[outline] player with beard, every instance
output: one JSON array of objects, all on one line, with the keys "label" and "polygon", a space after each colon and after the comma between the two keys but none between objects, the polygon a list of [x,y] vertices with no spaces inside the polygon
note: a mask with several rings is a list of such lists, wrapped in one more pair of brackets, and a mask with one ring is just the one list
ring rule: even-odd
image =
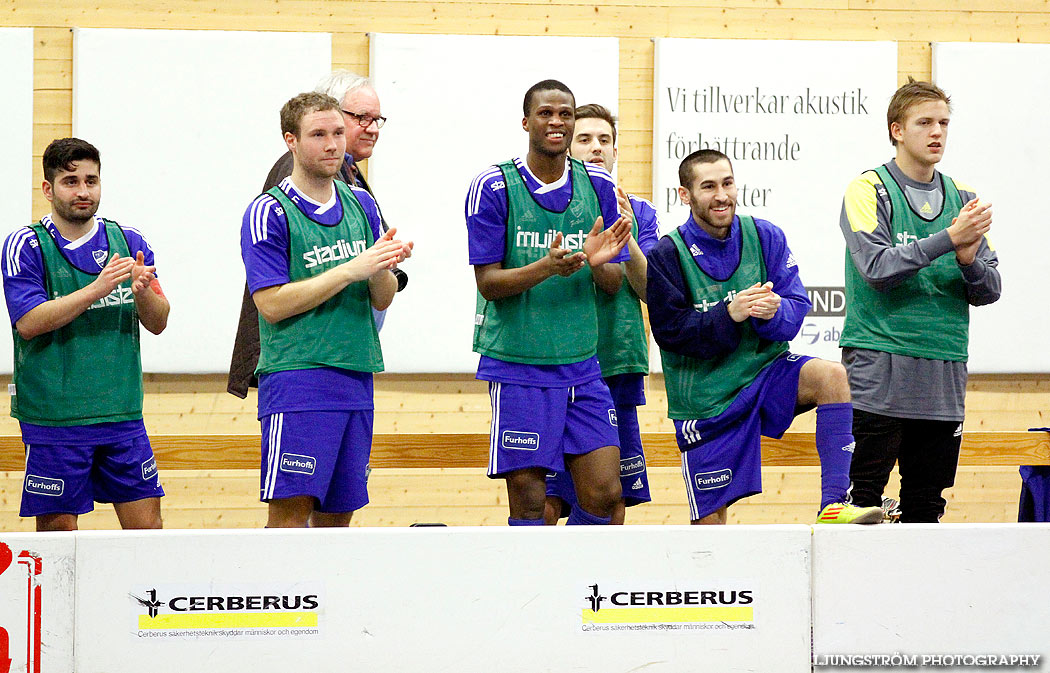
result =
[{"label": "player with beard", "polygon": [[782,437],[798,411],[817,406],[816,445],[822,469],[819,523],[876,523],[882,520],[881,507],[859,508],[846,503],[853,438],[851,434],[852,411],[845,371],[840,364],[788,352],[788,342],[797,334],[811,306],[783,232],[769,222],[736,213],[737,189],[730,159],[716,150],[700,150],[686,157],[679,167],[679,199],[690,208],[690,219],[656,243],[648,258],[648,302],[652,332],[661,350],[668,400],[668,413],[675,426],[693,524],[726,524],[728,506],[740,499],[761,492],[761,436]]},{"label": "player with beard", "polygon": [[261,500],[269,503],[268,527],[348,526],[354,511],[366,505],[373,416],[373,373],[384,368],[372,308],[385,309],[392,301],[398,284],[391,270],[411,253],[412,244],[394,239],[395,229],[382,232],[378,210],[369,192],[334,179],[344,162],[346,126],[337,101],[322,93],[305,93],[291,99],[281,109],[281,130],[295,163],[291,175],[252,202],[243,216],[241,246],[248,284],[258,310],[261,347],[259,363],[259,415],[262,426]]},{"label": "player with beard", "polygon": [[620,495],[619,453],[613,400],[602,379],[596,355],[598,333],[594,292],[616,293],[622,285],[621,254],[630,234],[630,223],[619,216],[614,182],[603,168],[568,158],[575,120],[573,93],[561,82],[546,79],[532,86],[524,95],[522,128],[530,134],[528,155],[487,168],[472,182],[465,205],[470,263],[474,266],[478,295],[473,349],[481,355],[476,378],[489,381],[492,414],[489,477],[507,480],[510,525],[542,525],[545,500],[545,476],[548,471],[570,471],[578,498],[569,518],[569,524],[609,524]]},{"label": "player with beard", "polygon": [[142,418],[143,387],[139,347],[139,324],[156,335],[165,329],[170,306],[155,277],[153,252],[139,231],[96,216],[101,196],[100,155],[96,147],[78,138],[54,140],[43,152],[43,192],[53,211],[35,224],[15,230],[6,240],[3,268],[5,297],[13,329],[15,360],[10,413],[19,420],[26,451],[26,470],[20,516],[35,516],[37,531],[76,530],[79,516],[92,510],[94,501],[112,503],[122,528],[161,528],[159,473]]}]

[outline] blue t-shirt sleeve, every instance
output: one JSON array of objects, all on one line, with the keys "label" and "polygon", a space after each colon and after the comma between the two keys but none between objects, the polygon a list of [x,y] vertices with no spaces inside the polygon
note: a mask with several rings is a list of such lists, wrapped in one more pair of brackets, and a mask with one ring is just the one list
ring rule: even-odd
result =
[{"label": "blue t-shirt sleeve", "polygon": [[12,327],[23,316],[37,306],[48,301],[44,276],[44,269],[38,240],[35,233],[29,227],[21,227],[10,234],[4,243],[3,282],[6,303]]},{"label": "blue t-shirt sleeve", "polygon": [[773,291],[782,297],[780,307],[771,320],[750,319],[760,337],[774,341],[789,341],[796,336],[811,306],[806,290],[800,278],[797,263],[787,244],[786,237],[781,229],[767,221],[756,218],[755,222],[762,246],[768,279],[773,283]]},{"label": "blue t-shirt sleeve", "polygon": [[135,257],[139,251],[143,252],[144,265],[151,266],[155,265],[155,259],[153,250],[139,230],[133,227],[129,227],[121,226],[129,247],[130,256]]},{"label": "blue t-shirt sleeve", "polygon": [[637,242],[643,254],[647,255],[659,239],[659,223],[656,209],[650,201],[629,194],[632,207],[638,226],[638,235]]},{"label": "blue t-shirt sleeve", "polygon": [[271,196],[264,194],[258,197],[249,205],[242,219],[241,238],[241,252],[246,271],[246,277],[250,292],[290,282],[288,254],[288,234],[287,219],[279,202]]},{"label": "blue t-shirt sleeve", "polygon": [[506,247],[507,207],[507,199],[506,188],[502,171],[497,167],[491,167],[474,179],[468,191],[465,203],[465,214],[467,230],[469,264],[474,265],[484,265],[503,261]]},{"label": "blue t-shirt sleeve", "polygon": [[[608,229],[620,216],[615,183],[611,176],[603,167],[587,163],[585,166],[591,182],[594,187],[598,197],[604,227]],[[614,263],[623,262],[630,259],[630,253],[626,245],[619,255],[611,261]],[[589,226],[594,224],[588,222]]]}]

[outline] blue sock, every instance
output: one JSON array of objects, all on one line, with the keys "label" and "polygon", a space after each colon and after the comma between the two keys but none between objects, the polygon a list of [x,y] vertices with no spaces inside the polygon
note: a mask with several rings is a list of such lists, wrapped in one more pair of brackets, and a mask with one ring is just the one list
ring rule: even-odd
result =
[{"label": "blue sock", "polygon": [[543,519],[522,519],[508,518],[508,526],[540,526],[544,525]]},{"label": "blue sock", "polygon": [[850,482],[849,473],[854,447],[852,428],[853,411],[851,402],[819,405],[816,410],[816,445],[821,467],[821,509],[833,502],[845,502]]},{"label": "blue sock", "polygon": [[611,521],[611,517],[607,518],[599,517],[588,512],[577,504],[573,506],[567,521],[567,525],[609,525]]}]

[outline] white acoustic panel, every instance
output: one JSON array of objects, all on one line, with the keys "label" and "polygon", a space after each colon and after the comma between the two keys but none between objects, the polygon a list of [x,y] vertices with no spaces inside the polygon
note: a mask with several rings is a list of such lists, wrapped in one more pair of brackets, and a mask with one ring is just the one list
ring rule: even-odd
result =
[{"label": "white acoustic panel", "polygon": [[679,163],[693,151],[706,148],[720,150],[731,158],[738,188],[737,212],[765,219],[784,230],[804,281],[818,310],[810,314],[792,345],[793,351],[839,361],[838,341],[843,322],[844,240],[838,227],[844,189],[854,177],[892,158],[894,151],[887,138],[885,115],[887,103],[897,84],[897,47],[891,42],[772,40],[718,40],[669,38],[656,40],[653,143],[653,197],[664,233],[688,220],[689,212],[677,199]]},{"label": "white acoustic panel", "polygon": [[154,372],[227,372],[245,280],[238,238],[242,216],[275,160],[286,150],[279,125],[279,108],[292,96],[311,89],[331,68],[331,38],[329,33],[302,33],[101,29],[74,30],[74,134],[98,146],[102,157],[102,197],[99,214],[140,230],[155,251],[160,282],[172,306],[167,330],[160,336],[142,335],[143,369]]},{"label": "white acoustic panel", "polygon": [[[0,70],[0,88],[4,93],[5,150],[0,155],[0,184],[4,184],[7,192],[0,202],[0,230],[4,238],[13,230],[30,223],[33,215],[31,208],[33,190],[40,187],[32,184],[33,86],[33,28],[0,28],[0,63],[5,64]],[[11,338],[0,337],[0,374],[10,374],[13,369],[13,347]],[[2,309],[3,319],[9,323],[6,301]]]},{"label": "white acoustic panel", "polygon": [[601,103],[615,112],[618,106],[619,42],[614,38],[377,34],[371,36],[371,69],[384,114],[390,119],[369,162],[369,180],[389,225],[398,228],[400,238],[416,242],[415,255],[402,266],[410,276],[409,286],[395,298],[381,335],[387,372],[475,372],[478,356],[471,351],[476,295],[473,268],[468,264],[464,204],[471,181],[489,165],[528,153],[527,135],[521,127],[523,95],[532,84],[545,79],[559,79],[574,92],[577,104]]},{"label": "white acoustic panel", "polygon": [[1044,346],[1050,321],[1047,315],[1042,270],[1046,263],[1044,250],[1050,238],[1041,216],[1041,193],[1047,176],[1045,150],[1050,144],[1050,130],[1046,123],[1046,111],[1050,105],[1050,44],[934,43],[933,48],[933,78],[951,96],[952,116],[944,159],[939,167],[947,174],[972,187],[982,200],[993,203],[993,223],[988,236],[1000,259],[1004,293],[997,303],[971,310],[970,371],[1002,373],[1050,373],[1050,351]]}]

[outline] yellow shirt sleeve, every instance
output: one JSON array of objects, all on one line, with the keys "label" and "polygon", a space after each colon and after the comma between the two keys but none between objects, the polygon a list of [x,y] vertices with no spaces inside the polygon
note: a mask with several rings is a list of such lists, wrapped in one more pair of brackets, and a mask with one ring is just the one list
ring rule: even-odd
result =
[{"label": "yellow shirt sleeve", "polygon": [[869,171],[852,181],[846,190],[843,202],[847,218],[853,231],[870,233],[874,231],[878,225],[875,184],[881,184],[881,180],[874,171]]}]

